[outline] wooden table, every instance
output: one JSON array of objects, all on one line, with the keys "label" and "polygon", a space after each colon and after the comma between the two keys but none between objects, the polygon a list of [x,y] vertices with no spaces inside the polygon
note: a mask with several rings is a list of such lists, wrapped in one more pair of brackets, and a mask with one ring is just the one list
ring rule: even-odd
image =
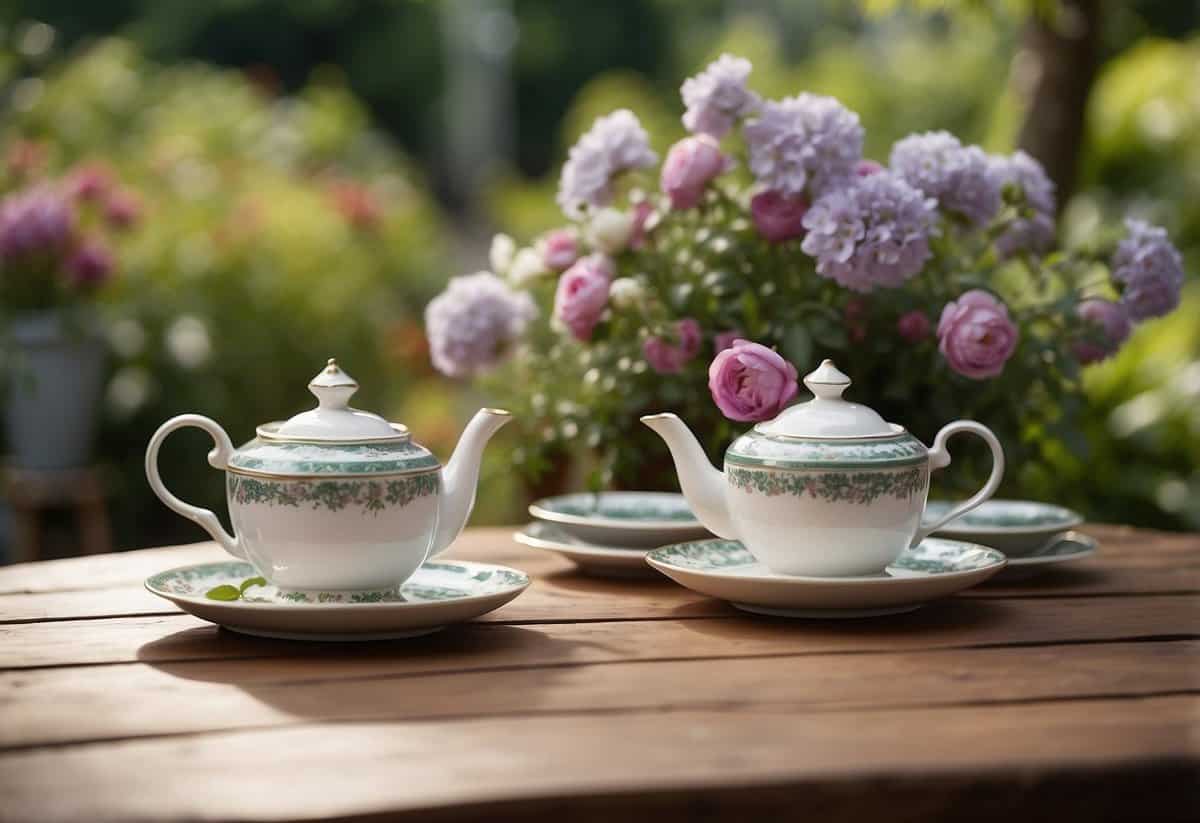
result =
[{"label": "wooden table", "polygon": [[434,821],[521,816],[547,820],[718,819],[841,821],[1199,820],[1200,801],[1200,538],[1096,526],[1102,552],[1072,569],[1015,587],[988,586],[904,616],[841,622],[794,622],[750,617],[664,581],[609,582],[578,576],[559,558],[514,545],[505,529],[472,530],[450,553],[528,569],[536,581],[522,597],[480,621],[409,642],[316,645],[239,636],[178,612],[140,587],[145,575],[170,566],[222,557],[209,543],[0,569],[0,819],[11,821],[349,818]]}]

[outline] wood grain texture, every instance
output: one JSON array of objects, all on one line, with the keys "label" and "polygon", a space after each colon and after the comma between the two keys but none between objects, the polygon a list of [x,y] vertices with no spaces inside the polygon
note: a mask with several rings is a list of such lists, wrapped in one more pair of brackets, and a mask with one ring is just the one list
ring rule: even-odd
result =
[{"label": "wood grain texture", "polygon": [[48,669],[0,675],[6,721],[0,728],[0,748],[287,725],[313,721],[428,720],[522,715],[615,713],[724,709],[838,710],[991,704],[1105,697],[1135,697],[1200,692],[1200,641],[1172,642],[926,651],[903,654],[765,656],[726,667],[714,677],[714,659],[631,659],[598,643],[584,659],[537,666],[516,663],[479,669],[462,654],[441,673],[430,673],[423,660],[370,658],[344,662],[334,671],[320,671],[308,660],[265,660]]},{"label": "wood grain texture", "polygon": [[931,820],[1196,820],[1200,811],[1200,538],[1095,525],[1102,551],[1064,572],[1012,586],[986,586],[907,615],[860,621],[791,621],[749,617],[665,581],[615,582],[581,577],[561,558],[514,545],[507,529],[469,530],[449,555],[513,565],[536,577],[532,589],[485,619],[411,642],[338,645],[273,641],[236,635],[184,614],[140,588],[145,576],[171,566],[225,558],[212,543],[0,568],[0,820],[351,819],[475,820],[514,817],[543,820],[713,819]]},{"label": "wood grain texture", "polygon": [[[1003,779],[1007,786],[1028,786],[1039,772],[1090,773],[1093,788],[1128,811],[1140,808],[1139,820],[1176,819],[1148,813],[1154,800],[1129,783],[1146,772],[1130,766],[1152,760],[1171,773],[1196,776],[1196,741],[1188,734],[1200,708],[1194,696],[1131,700],[1090,700],[1011,706],[833,712],[798,711],[791,707],[741,707],[692,711],[474,719],[427,722],[323,723],[292,727],[60,747],[0,755],[1,814],[12,820],[308,819],[389,813],[401,820],[423,820],[425,810],[496,802],[553,801],[568,820],[573,797],[622,796],[625,820],[642,793],[671,795],[670,813],[683,819],[705,788],[743,787],[748,811],[757,785],[846,787],[839,804],[810,806],[802,791],[792,797],[797,818],[858,819],[864,809],[880,810],[879,797],[866,798],[873,780],[923,781]],[[1196,810],[1196,803],[1177,787],[1171,814]],[[1099,819],[1079,817],[1055,803],[1058,819]],[[938,798],[925,792],[925,805]]]}]

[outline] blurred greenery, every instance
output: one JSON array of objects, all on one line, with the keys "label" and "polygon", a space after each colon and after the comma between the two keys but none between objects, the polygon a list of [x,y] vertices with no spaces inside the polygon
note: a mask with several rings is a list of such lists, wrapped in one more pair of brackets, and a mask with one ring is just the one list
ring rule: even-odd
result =
[{"label": "blurred greenery", "polygon": [[[236,444],[252,437],[255,424],[288,416],[314,403],[304,387],[329,356],[337,356],[363,387],[355,404],[408,420],[429,445],[445,456],[457,435],[457,389],[429,376],[420,311],[444,277],[447,239],[438,213],[416,172],[384,136],[371,129],[369,115],[334,75],[321,74],[294,96],[273,98],[238,73],[192,63],[164,67],[147,60],[127,41],[108,39],[43,74],[36,98],[5,118],[5,145],[30,140],[46,146],[51,171],[102,161],[142,199],[141,220],[123,239],[120,274],[105,305],[116,362],[109,390],[99,458],[111,466],[119,545],[129,546],[196,537],[196,529],[161,506],[149,492],[140,466],[146,441],[166,418],[186,411],[206,414],[225,426]],[[165,482],[183,499],[223,511],[223,482],[204,463],[205,435],[191,430],[167,441],[162,460]]]}]

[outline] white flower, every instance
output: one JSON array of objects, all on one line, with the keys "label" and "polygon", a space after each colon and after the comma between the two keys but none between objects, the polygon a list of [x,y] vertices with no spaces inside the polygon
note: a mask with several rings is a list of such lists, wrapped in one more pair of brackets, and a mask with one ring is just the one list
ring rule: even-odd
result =
[{"label": "white flower", "polygon": [[644,287],[639,280],[629,277],[623,277],[613,281],[610,287],[609,300],[614,306],[620,309],[630,309],[639,307],[645,302],[646,294]]},{"label": "white flower", "polygon": [[525,247],[518,251],[512,261],[507,274],[509,282],[518,287],[523,287],[535,280],[549,273],[549,269],[544,265],[542,255],[533,248]]},{"label": "white flower", "polygon": [[617,254],[627,248],[634,226],[634,217],[632,213],[623,212],[613,208],[603,208],[595,214],[589,224],[587,234],[589,243],[599,250],[611,255]]},{"label": "white flower", "polygon": [[732,128],[737,119],[757,109],[761,102],[758,96],[746,88],[747,79],[752,69],[751,63],[745,59],[723,54],[697,75],[686,80],[682,85],[681,94],[686,110],[681,121],[690,132],[708,134],[719,140]]},{"label": "white flower", "polygon": [[504,275],[512,265],[517,248],[515,241],[511,236],[503,233],[497,233],[492,240],[489,252],[489,261],[491,270],[498,275]]}]

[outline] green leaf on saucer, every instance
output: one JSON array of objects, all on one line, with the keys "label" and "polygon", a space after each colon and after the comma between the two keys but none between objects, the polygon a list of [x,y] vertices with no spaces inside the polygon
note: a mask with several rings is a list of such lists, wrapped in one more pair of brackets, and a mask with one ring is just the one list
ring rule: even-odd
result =
[{"label": "green leaf on saucer", "polygon": [[256,586],[263,586],[267,585],[267,581],[262,576],[250,578],[242,582],[239,589],[239,594],[244,594],[249,587]]},{"label": "green leaf on saucer", "polygon": [[242,593],[237,587],[228,584],[224,584],[208,590],[205,595],[209,599],[224,601],[234,601],[239,599]]}]

